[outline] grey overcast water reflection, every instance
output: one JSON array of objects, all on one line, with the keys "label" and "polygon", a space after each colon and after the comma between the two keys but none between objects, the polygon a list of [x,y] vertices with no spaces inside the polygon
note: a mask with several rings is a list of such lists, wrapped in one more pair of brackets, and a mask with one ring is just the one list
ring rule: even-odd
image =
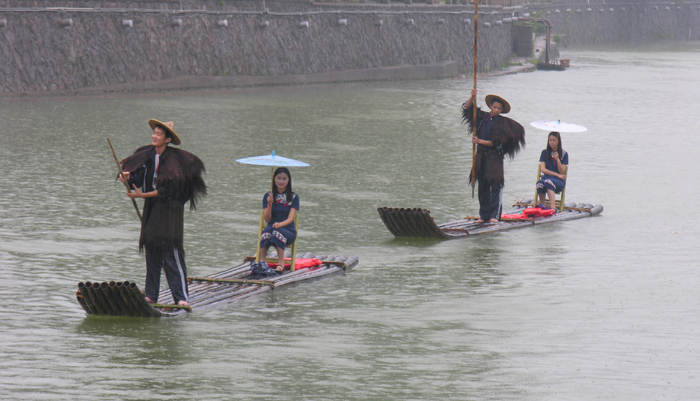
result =
[{"label": "grey overcast water reflection", "polygon": [[[562,137],[571,162],[567,200],[605,205],[603,216],[461,240],[393,239],[375,211],[380,206],[429,208],[438,223],[477,213],[478,203],[466,185],[472,150],[458,108],[471,88],[471,79],[291,87],[168,95],[9,100],[0,101],[0,265],[0,399],[131,400],[231,399],[552,400],[691,400],[700,395],[699,220],[693,204],[700,198],[697,124],[693,111],[700,109],[700,43],[631,49],[563,50],[576,67],[565,72],[539,72],[479,79],[479,105],[487,93],[501,94],[513,105],[512,117],[526,125],[528,147],[506,166],[505,202],[532,196],[538,157],[547,133],[528,126],[529,121],[559,119],[587,126],[589,132]],[[293,185],[301,199],[300,250],[329,254],[356,254],[361,262],[352,272],[283,289],[222,308],[173,319],[88,318],[73,297],[78,281],[134,281],[143,286],[145,264],[137,249],[138,225],[134,210],[115,178],[115,167],[105,137],[110,137],[120,157],[151,140],[147,119],[173,120],[185,148],[205,160],[210,195],[195,213],[187,212],[185,241],[190,275],[208,275],[239,263],[254,250],[259,203],[269,183],[269,168],[237,164],[234,159],[272,152],[311,163],[311,167],[292,169]]]}]

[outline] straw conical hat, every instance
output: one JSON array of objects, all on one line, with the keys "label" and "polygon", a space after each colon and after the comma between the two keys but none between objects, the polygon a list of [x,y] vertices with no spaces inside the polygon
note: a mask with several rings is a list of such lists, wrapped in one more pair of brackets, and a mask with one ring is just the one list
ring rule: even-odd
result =
[{"label": "straw conical hat", "polygon": [[164,123],[154,119],[149,120],[150,129],[155,129],[156,126],[161,126],[165,128],[168,133],[173,137],[171,143],[174,145],[180,145],[181,141],[179,137],[174,130],[174,122],[166,122]]},{"label": "straw conical hat", "polygon": [[509,112],[511,108],[509,104],[506,100],[499,96],[490,94],[486,96],[485,100],[486,104],[490,107],[493,102],[493,101],[498,100],[499,102],[503,104],[503,109],[500,114],[505,114]]}]

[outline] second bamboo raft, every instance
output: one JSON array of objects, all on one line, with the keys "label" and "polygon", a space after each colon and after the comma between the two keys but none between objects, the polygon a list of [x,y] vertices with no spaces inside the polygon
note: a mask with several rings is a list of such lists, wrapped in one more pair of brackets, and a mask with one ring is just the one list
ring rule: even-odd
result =
[{"label": "second bamboo raft", "polygon": [[[603,206],[587,204],[566,203],[563,211],[553,216],[527,219],[504,219],[498,223],[476,224],[477,217],[465,217],[464,219],[438,224],[434,222],[429,210],[417,208],[396,208],[382,207],[378,208],[378,212],[385,225],[395,237],[424,237],[445,239],[460,238],[516,228],[529,227],[535,225],[552,223],[598,215],[603,212]],[[532,200],[517,201],[512,207],[503,213],[510,215],[522,213],[524,209],[532,205]]]}]

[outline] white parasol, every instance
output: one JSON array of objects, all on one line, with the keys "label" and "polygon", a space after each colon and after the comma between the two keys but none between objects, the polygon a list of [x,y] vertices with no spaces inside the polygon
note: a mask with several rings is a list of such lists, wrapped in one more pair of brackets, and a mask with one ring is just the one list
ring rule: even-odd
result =
[{"label": "white parasol", "polygon": [[536,128],[548,131],[554,131],[562,133],[565,132],[583,132],[587,131],[587,128],[583,126],[566,122],[561,122],[561,119],[556,121],[535,121],[530,123],[530,125]]},{"label": "white parasol", "polygon": [[251,157],[235,160],[238,162],[246,164],[261,165],[276,167],[304,167],[309,166],[309,164],[296,160],[276,155],[274,149],[271,155],[267,155]]}]

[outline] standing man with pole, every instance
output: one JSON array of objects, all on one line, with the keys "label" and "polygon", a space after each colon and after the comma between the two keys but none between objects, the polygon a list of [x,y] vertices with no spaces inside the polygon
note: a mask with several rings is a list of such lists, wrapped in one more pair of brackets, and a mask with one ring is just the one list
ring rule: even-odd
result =
[{"label": "standing man with pole", "polygon": [[502,207],[502,190],[504,183],[503,155],[507,154],[512,159],[525,143],[525,132],[523,127],[515,121],[499,115],[510,112],[510,106],[503,98],[493,95],[488,95],[485,100],[491,112],[487,114],[476,107],[477,84],[478,14],[478,0],[474,0],[473,88],[471,92],[471,96],[463,105],[463,114],[462,119],[470,128],[472,132],[472,166],[469,178],[473,197],[475,184],[479,183],[480,218],[475,222],[479,224],[486,222],[496,223],[500,220]]},{"label": "standing man with pole", "polygon": [[515,155],[525,144],[525,132],[523,126],[511,119],[501,115],[510,112],[510,104],[498,95],[489,95],[484,99],[491,112],[485,112],[475,106],[476,89],[472,89],[471,95],[463,105],[463,122],[477,134],[472,137],[472,142],[476,147],[470,178],[471,184],[478,180],[479,188],[480,217],[475,223],[489,222],[494,223],[500,221],[502,206],[502,191],[504,183],[504,155],[508,155],[512,159]]},{"label": "standing man with pole", "polygon": [[122,161],[123,177],[134,190],[126,193],[130,199],[145,198],[139,244],[141,250],[145,249],[147,269],[145,296],[148,303],[157,303],[160,287],[161,268],[165,269],[165,275],[175,304],[182,306],[189,306],[186,268],[183,247],[184,216],[184,204],[189,201],[191,210],[196,210],[196,203],[200,197],[206,195],[207,188],[201,176],[205,170],[204,165],[198,157],[186,151],[168,146],[168,144],[180,145],[181,140],[174,130],[174,122],[163,123],[152,119],[148,122],[152,130],[152,144],[137,149],[133,154]]}]

